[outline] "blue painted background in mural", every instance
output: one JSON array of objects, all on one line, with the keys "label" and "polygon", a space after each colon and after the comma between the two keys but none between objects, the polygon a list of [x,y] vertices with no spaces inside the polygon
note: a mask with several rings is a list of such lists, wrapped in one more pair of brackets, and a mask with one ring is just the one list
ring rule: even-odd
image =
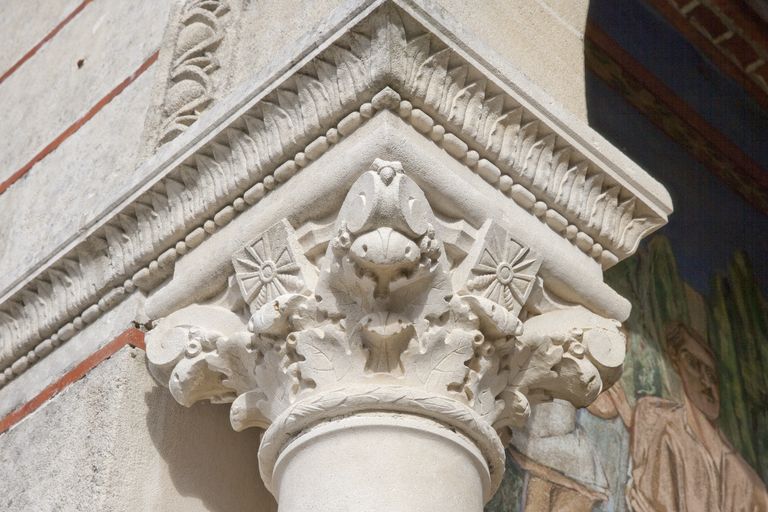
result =
[{"label": "blue painted background in mural", "polygon": [[[632,412],[643,397],[657,397],[666,403],[683,403],[686,399],[679,376],[669,359],[666,330],[671,323],[694,325],[714,356],[720,395],[720,412],[715,427],[739,455],[733,455],[755,470],[757,476],[768,483],[768,304],[768,216],[749,204],[598,77],[587,70],[588,118],[590,125],[668,187],[676,208],[669,224],[641,248],[638,255],[607,272],[607,281],[633,302],[633,314],[628,322],[629,350],[624,378],[610,397],[624,404],[626,412],[600,417],[586,410],[578,411],[578,423],[598,453],[610,488],[608,499],[595,510],[621,512],[627,509],[625,492],[632,473]],[[590,5],[590,18],[679,97],[762,167],[768,170],[768,116],[738,84],[714,67],[645,3],[639,0],[593,0]],[[522,510],[527,476],[516,464],[510,462],[503,488],[486,509],[495,512]],[[685,283],[702,294],[705,319],[694,319]],[[758,501],[766,498],[759,480],[751,487]]]},{"label": "blue painted background in mural", "polygon": [[[768,217],[744,201],[680,146],[664,134],[620,95],[591,73],[587,72],[587,105],[590,125],[664,184],[672,194],[675,210],[663,232],[671,241],[683,278],[702,293],[710,292],[714,275],[725,272],[735,247],[745,251],[752,262],[755,274],[764,292],[768,289]],[[768,113],[762,111],[737,83],[720,73],[649,7],[635,0],[593,0],[590,5],[590,18],[709,122],[764,168],[768,170]]]}]

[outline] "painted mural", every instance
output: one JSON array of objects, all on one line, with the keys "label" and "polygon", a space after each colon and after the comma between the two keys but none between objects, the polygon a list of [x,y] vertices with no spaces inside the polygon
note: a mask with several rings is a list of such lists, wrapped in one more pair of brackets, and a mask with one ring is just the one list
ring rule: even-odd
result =
[{"label": "painted mural", "polygon": [[[681,280],[668,239],[658,235],[634,257],[609,270],[606,281],[633,303],[633,313],[625,324],[628,335],[628,351],[622,380],[604,393],[588,410],[578,410],[573,430],[586,439],[594,456],[594,466],[569,464],[562,455],[549,465],[550,475],[536,470],[533,463],[514,448],[509,451],[507,475],[499,493],[487,507],[488,512],[562,510],[615,512],[704,511],[768,511],[768,371],[768,304],[759,289],[745,254],[735,253],[727,275],[715,277],[711,296],[706,300]],[[573,443],[580,437],[572,435],[549,439],[550,448],[565,454],[585,449]],[[541,479],[550,484],[542,496]]]}]

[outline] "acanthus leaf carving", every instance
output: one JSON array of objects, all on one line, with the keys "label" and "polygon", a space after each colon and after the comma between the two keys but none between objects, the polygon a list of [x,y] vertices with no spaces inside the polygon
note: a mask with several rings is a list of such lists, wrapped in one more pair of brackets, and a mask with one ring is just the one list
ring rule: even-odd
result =
[{"label": "acanthus leaf carving", "polygon": [[407,363],[408,375],[413,375],[418,382],[427,389],[440,393],[448,392],[464,395],[463,390],[469,371],[467,364],[473,357],[475,345],[483,341],[483,336],[478,330],[479,322],[469,306],[458,297],[452,297],[447,307],[439,316],[426,319],[429,325],[419,341],[404,357]]},{"label": "acanthus leaf carving", "polygon": [[406,175],[401,163],[378,160],[353,184],[340,209],[323,257],[309,261],[292,226],[283,219],[246,244],[231,257],[237,284],[250,313],[249,320],[220,306],[192,305],[160,320],[148,336],[148,355],[153,373],[185,406],[199,399],[232,402],[231,422],[237,429],[281,423],[295,404],[311,404],[319,418],[333,413],[312,397],[343,394],[344,389],[375,388],[388,402],[365,398],[367,410],[391,410],[394,390],[404,395],[397,411],[420,396],[440,397],[440,418],[448,405],[505,435],[507,428],[523,426],[533,403],[559,398],[584,406],[618,375],[623,359],[624,339],[617,322],[605,319],[579,306],[532,316],[526,305],[535,287],[540,285],[540,258],[493,220],[474,230],[474,239],[459,265],[454,267],[437,232],[448,232],[457,226],[443,227],[418,185]]},{"label": "acanthus leaf carving", "polygon": [[314,328],[291,333],[287,339],[288,348],[297,355],[297,359],[293,364],[305,388],[330,387],[343,380],[352,367],[351,351],[343,334],[339,329],[329,328]]},{"label": "acanthus leaf carving", "polygon": [[[91,321],[130,295],[136,287],[147,294],[172,273],[174,261],[292,176],[307,163],[308,154],[316,156],[384,109],[392,110],[424,136],[428,136],[469,167],[513,202],[532,212],[538,207],[541,221],[606,267],[632,253],[642,237],[665,222],[668,205],[655,186],[645,191],[646,178],[636,181],[635,170],[602,180],[593,179],[601,174],[614,175],[618,164],[605,161],[601,148],[570,143],[563,126],[528,109],[510,89],[502,87],[498,76],[471,63],[429,27],[418,22],[400,7],[383,5],[324,48],[293,75],[280,80],[241,116],[212,129],[219,134],[208,142],[190,142],[190,158],[157,171],[164,176],[76,244],[66,255],[74,267],[60,260],[38,265],[34,273],[9,287],[0,318],[0,387],[12,380]],[[211,83],[219,56],[233,38],[225,37],[236,3],[220,0],[190,0],[183,5],[170,67],[176,69],[167,86],[184,83],[176,92],[164,91],[164,108],[170,116],[161,136],[170,140],[183,132],[210,105]],[[54,276],[60,270],[73,284]],[[375,94],[385,81],[392,87]]]},{"label": "acanthus leaf carving", "polygon": [[213,75],[221,66],[217,51],[224,37],[227,14],[231,11],[228,0],[190,0],[182,9],[179,26],[169,70],[168,85],[161,110],[163,117],[158,138],[158,146],[166,143],[177,137],[196,121],[202,112],[208,109],[213,100],[214,90],[214,80]]}]

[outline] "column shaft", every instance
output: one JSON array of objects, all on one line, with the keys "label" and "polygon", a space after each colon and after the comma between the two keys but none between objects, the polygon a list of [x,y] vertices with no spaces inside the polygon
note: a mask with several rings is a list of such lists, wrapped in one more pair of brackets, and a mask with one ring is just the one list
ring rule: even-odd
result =
[{"label": "column shaft", "polygon": [[417,416],[389,413],[366,413],[322,423],[300,435],[283,450],[275,466],[274,483],[281,512],[345,512],[349,511],[384,512],[481,512],[484,504],[483,495],[491,483],[488,468],[478,448],[466,437],[435,421]]}]

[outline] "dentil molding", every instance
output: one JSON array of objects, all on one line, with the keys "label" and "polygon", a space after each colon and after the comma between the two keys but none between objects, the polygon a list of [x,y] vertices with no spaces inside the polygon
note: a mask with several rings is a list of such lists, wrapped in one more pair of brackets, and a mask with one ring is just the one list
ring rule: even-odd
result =
[{"label": "dentil molding", "polygon": [[[131,294],[153,295],[158,286],[178,274],[176,267],[240,217],[252,215],[275,193],[293,184],[326,154],[391,116],[408,128],[397,128],[409,142],[432,145],[425,152],[436,152],[480,179],[492,205],[525,213],[527,220],[505,227],[473,220],[465,231],[454,229],[456,254],[470,254],[467,239],[486,240],[479,233],[501,233],[505,229],[519,230],[511,240],[541,258],[540,278],[568,289],[565,302],[573,303],[582,287],[576,281],[603,283],[590,277],[632,253],[641,238],[664,223],[672,207],[664,188],[593,133],[550,112],[540,93],[522,93],[504,76],[475,59],[456,38],[431,23],[425,15],[395,1],[372,4],[284,73],[238,91],[218,108],[206,100],[189,119],[183,104],[167,108],[170,141],[145,165],[154,168],[147,181],[67,245],[66,250],[3,292],[0,307],[0,386],[7,383]],[[190,19],[206,20],[210,28],[226,22],[227,13],[210,2],[197,2],[208,11]],[[628,305],[617,300],[602,309],[597,298],[587,309],[621,320],[628,312]],[[180,51],[171,66],[214,69]],[[565,259],[584,269],[581,273],[558,267],[554,246],[564,248]],[[200,33],[188,35],[208,55],[218,47]],[[396,363],[386,355],[367,363],[368,371],[387,368]],[[183,74],[171,75],[163,97],[172,98]],[[542,248],[521,240],[529,233],[542,231]],[[481,308],[468,298],[455,305],[460,310]],[[167,304],[148,317],[167,316],[174,307]],[[527,291],[538,298],[547,294],[547,285]],[[459,269],[446,270],[444,262],[436,266],[455,280]],[[311,237],[308,227],[295,223],[293,229]],[[329,188],[338,192],[351,184],[349,180]],[[427,192],[439,195],[441,185],[433,183]],[[313,277],[300,275],[308,291]],[[435,238],[437,246],[446,247],[447,239]],[[395,160],[388,152],[371,156]],[[397,283],[397,275],[380,277]],[[286,241],[293,236],[284,224]],[[508,298],[496,303],[508,308]],[[329,282],[318,273],[317,283]],[[300,265],[301,250],[294,253]]]}]

